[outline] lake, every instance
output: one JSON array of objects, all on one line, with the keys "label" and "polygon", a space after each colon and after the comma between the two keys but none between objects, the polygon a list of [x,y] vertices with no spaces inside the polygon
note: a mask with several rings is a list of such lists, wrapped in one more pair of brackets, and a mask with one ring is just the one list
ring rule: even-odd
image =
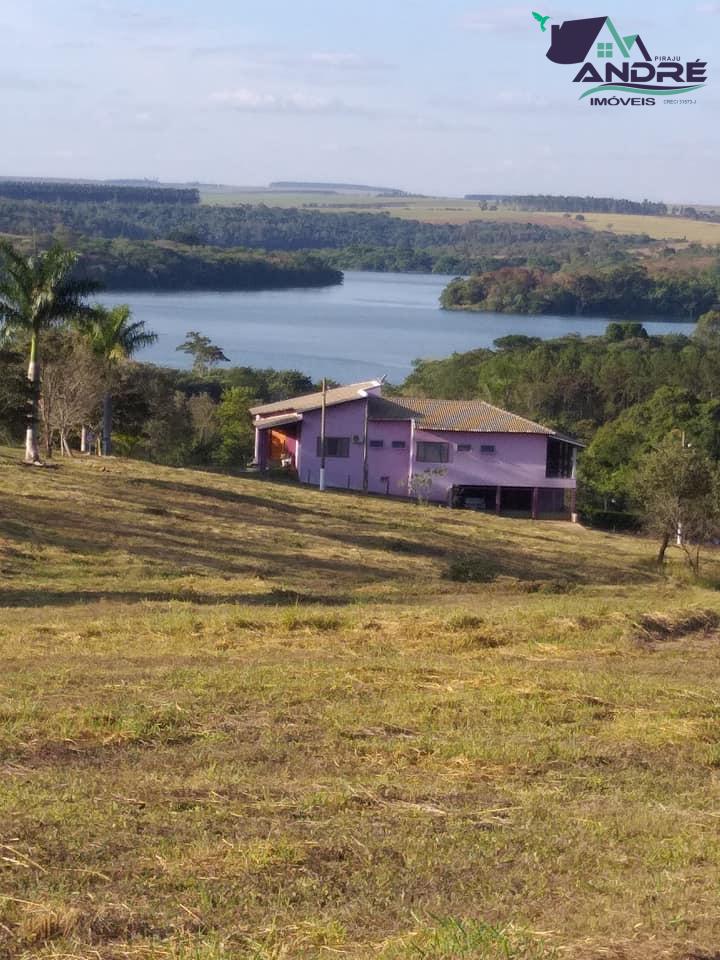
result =
[{"label": "lake", "polygon": [[[553,338],[569,333],[596,334],[604,332],[607,319],[441,311],[437,300],[451,276],[346,271],[343,286],[258,292],[146,293],[103,294],[100,300],[107,305],[130,303],[134,316],[159,335],[158,342],[138,355],[139,359],[175,367],[190,367],[190,357],[175,350],[189,330],[198,330],[221,347],[234,365],[300,370],[316,379],[326,377],[346,382],[386,376],[392,382],[400,382],[411,371],[414,358],[443,358],[453,352],[491,346],[495,339],[513,333]],[[693,326],[681,323],[643,322],[650,333],[690,332]]]}]

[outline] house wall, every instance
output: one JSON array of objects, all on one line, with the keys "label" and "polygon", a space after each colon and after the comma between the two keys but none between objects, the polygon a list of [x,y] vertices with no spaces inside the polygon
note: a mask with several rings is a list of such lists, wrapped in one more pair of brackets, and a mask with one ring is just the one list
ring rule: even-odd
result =
[{"label": "house wall", "polygon": [[[350,437],[349,458],[326,457],[326,485],[330,487],[346,488],[363,490],[363,438],[365,427],[365,411],[367,400],[360,399],[326,408],[326,437]],[[302,421],[298,462],[298,474],[301,482],[319,485],[320,459],[317,455],[317,439],[320,435],[321,410],[304,413]],[[359,437],[360,442],[353,443],[353,436]]]},{"label": "house wall", "polygon": [[[396,496],[407,496],[408,492],[409,469],[411,446],[411,428],[410,421],[370,421],[368,425],[368,492],[388,494]],[[369,444],[374,440],[383,440],[383,448],[374,448]],[[392,448],[392,441],[405,442],[405,448]]]},{"label": "house wall", "polygon": [[[455,485],[468,484],[494,486],[572,489],[577,485],[574,478],[546,478],[547,436],[539,434],[501,434],[447,431],[432,431],[417,429],[415,433],[415,443],[424,441],[450,443],[449,463],[432,463],[414,462],[413,473],[418,474],[436,469],[442,472],[432,477],[432,488],[428,498],[437,501],[447,501],[450,489]],[[480,444],[495,444],[495,454],[480,454]],[[460,444],[471,444],[471,451],[461,452],[456,448]]]}]

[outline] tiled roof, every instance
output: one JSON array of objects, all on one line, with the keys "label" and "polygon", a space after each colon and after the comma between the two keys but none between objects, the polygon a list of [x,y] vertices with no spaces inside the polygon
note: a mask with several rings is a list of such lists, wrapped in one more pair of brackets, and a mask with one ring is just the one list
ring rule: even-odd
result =
[{"label": "tiled roof", "polygon": [[[318,409],[322,406],[322,392],[315,393],[250,408],[251,415],[264,417],[288,413],[300,413]],[[381,381],[372,380],[326,390],[326,405],[331,406],[358,399],[364,395],[364,391],[380,386]]]},{"label": "tiled roof", "polygon": [[433,430],[502,433],[530,433],[556,437],[573,443],[577,442],[560,434],[556,431],[480,400],[447,400],[401,397],[390,399],[372,396],[370,400],[369,417],[374,420],[403,420],[414,419],[420,428]]},{"label": "tiled roof", "polygon": [[[431,430],[470,432],[539,434],[554,437],[581,446],[577,441],[554,430],[480,400],[448,400],[399,397],[388,399],[370,393],[368,415],[372,420],[414,420],[419,427]],[[307,395],[254,407],[249,410],[262,427],[278,426],[300,420],[303,413],[319,409],[322,404],[322,392]],[[326,403],[328,407],[356,400],[366,395],[365,391],[381,386],[380,381],[373,380],[330,389],[326,393]]]}]

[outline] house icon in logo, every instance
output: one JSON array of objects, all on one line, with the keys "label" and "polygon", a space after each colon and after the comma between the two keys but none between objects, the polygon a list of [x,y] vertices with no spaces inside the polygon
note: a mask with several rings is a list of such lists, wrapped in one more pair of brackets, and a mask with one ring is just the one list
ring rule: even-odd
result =
[{"label": "house icon in logo", "polygon": [[637,50],[647,62],[652,59],[647,49],[639,35],[622,36],[617,30],[610,16],[565,21],[562,25],[552,25],[551,45],[546,57],[556,64],[583,64],[593,54],[602,59],[612,59],[616,57],[629,59]]}]

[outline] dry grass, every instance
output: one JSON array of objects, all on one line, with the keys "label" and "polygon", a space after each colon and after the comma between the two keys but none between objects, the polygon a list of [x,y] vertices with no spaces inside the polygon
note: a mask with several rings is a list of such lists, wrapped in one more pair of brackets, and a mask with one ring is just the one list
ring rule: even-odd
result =
[{"label": "dry grass", "polygon": [[[52,469],[23,468],[11,451],[0,452],[0,767],[0,956],[4,958],[156,958],[164,960],[349,957],[515,960],[712,957],[720,948],[718,800],[720,796],[719,598],[715,590],[652,571],[652,544],[559,524],[513,521],[118,461],[63,463]],[[456,584],[446,574],[457,556],[487,560],[485,581]]]}]

